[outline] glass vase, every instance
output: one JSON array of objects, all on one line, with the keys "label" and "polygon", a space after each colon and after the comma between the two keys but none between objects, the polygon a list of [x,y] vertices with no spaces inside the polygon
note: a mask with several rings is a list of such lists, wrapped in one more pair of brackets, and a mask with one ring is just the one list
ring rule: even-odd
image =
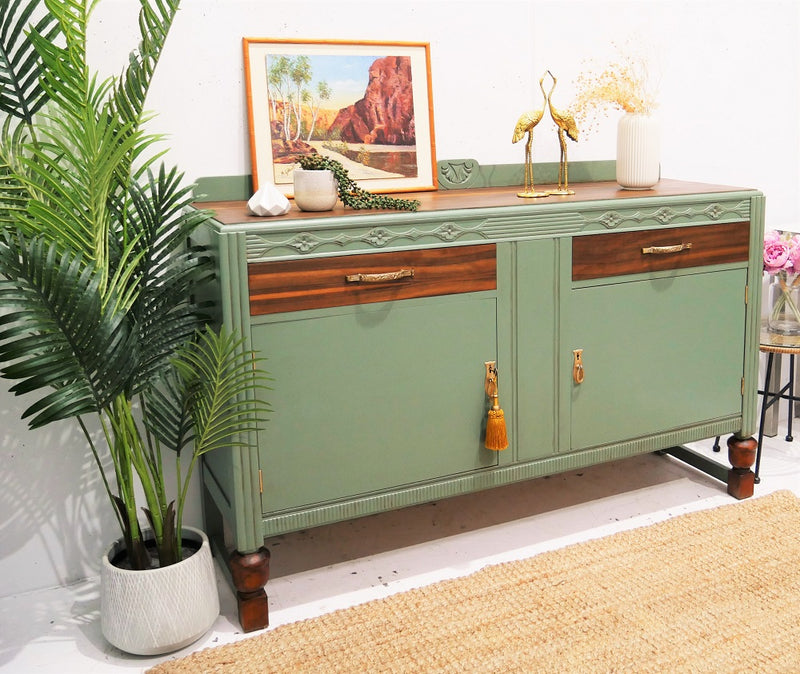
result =
[{"label": "glass vase", "polygon": [[800,335],[800,274],[790,275],[783,272],[774,275],[768,289],[767,300],[767,325],[770,332],[786,335]]}]

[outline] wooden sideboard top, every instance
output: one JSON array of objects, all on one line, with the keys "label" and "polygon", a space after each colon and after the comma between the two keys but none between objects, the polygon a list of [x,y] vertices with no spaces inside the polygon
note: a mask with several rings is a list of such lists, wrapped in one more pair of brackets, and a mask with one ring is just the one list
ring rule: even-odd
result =
[{"label": "wooden sideboard top", "polygon": [[[644,198],[651,198],[731,192],[754,191],[747,188],[682,181],[663,178],[654,188],[645,190],[623,190],[613,181],[571,184],[577,194],[569,196],[552,196],[535,199],[523,199],[517,196],[522,186],[504,187],[495,187],[417,192],[392,195],[421,201],[418,212],[517,206],[548,205],[576,202]],[[229,225],[272,220],[276,223],[295,220],[389,213],[397,215],[399,211],[365,210],[361,211],[343,207],[340,201],[332,211],[320,212],[302,212],[293,203],[291,210],[285,216],[273,217],[254,216],[247,213],[246,201],[211,201],[195,203],[197,207],[213,211],[218,222],[224,225]],[[555,188],[555,185],[537,185],[537,189],[545,190]]]}]

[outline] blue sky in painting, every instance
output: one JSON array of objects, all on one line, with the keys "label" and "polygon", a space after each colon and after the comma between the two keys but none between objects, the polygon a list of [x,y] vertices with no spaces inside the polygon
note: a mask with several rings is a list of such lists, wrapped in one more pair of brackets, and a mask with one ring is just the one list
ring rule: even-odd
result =
[{"label": "blue sky in painting", "polygon": [[[312,80],[310,88],[315,91],[317,82],[325,80],[334,93],[332,99],[326,103],[326,107],[335,108],[340,108],[351,104],[363,97],[368,80],[368,70],[370,66],[380,56],[354,55],[309,55],[312,72]],[[279,57],[271,54],[268,58],[268,66],[270,59]],[[293,55],[287,55],[290,59]]]}]

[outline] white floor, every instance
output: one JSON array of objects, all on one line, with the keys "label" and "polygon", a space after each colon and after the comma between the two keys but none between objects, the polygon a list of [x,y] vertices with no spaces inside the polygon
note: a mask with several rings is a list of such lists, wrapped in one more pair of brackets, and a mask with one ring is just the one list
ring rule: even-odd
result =
[{"label": "white floor", "polygon": [[[272,554],[271,579],[267,586],[272,627],[450,577],[466,574],[491,563],[530,556],[535,553],[665,519],[686,512],[734,502],[722,484],[670,457],[651,454],[556,476],[281,537],[267,542]],[[210,633],[186,650],[158,658],[130,657],[105,644],[99,629],[97,583],[92,582],[0,600],[0,672],[18,673],[49,672],[89,674],[119,672],[138,673],[159,662],[256,634],[243,635],[239,630],[232,593],[221,577],[219,583],[222,613]],[[796,441],[787,443],[781,435],[766,441],[761,469],[762,483],[756,486],[756,497],[778,489],[790,489],[800,495],[800,422]],[[709,441],[692,446],[726,464],[727,451],[714,455]]]}]

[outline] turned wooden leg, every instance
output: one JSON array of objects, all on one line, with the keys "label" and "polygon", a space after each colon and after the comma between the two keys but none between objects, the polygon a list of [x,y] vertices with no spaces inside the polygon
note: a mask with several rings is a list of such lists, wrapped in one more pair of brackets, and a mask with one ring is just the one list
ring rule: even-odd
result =
[{"label": "turned wooden leg", "polygon": [[739,438],[732,436],[727,440],[729,461],[733,467],[728,472],[728,485],[727,490],[729,494],[738,499],[753,497],[755,475],[750,469],[755,461],[758,442],[753,438]]},{"label": "turned wooden leg", "polygon": [[244,554],[234,551],[229,561],[234,586],[236,590],[239,620],[244,633],[268,627],[269,622],[268,617],[268,604],[265,586],[269,578],[269,572],[270,552],[263,547],[254,553]]}]

